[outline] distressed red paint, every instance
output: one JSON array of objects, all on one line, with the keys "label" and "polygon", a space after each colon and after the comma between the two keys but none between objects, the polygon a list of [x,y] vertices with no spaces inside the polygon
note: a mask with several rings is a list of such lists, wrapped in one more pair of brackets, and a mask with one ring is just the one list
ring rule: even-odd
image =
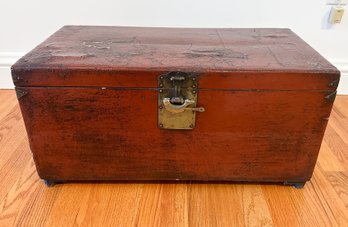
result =
[{"label": "distressed red paint", "polygon": [[[65,26],[17,62],[11,69],[36,166],[41,179],[62,181],[77,180],[168,180],[306,182],[311,177],[332,105],[340,75],[339,71],[291,31],[287,29],[202,29]],[[163,130],[157,127],[158,93],[157,80],[159,75],[171,71],[195,72],[198,76],[198,106],[203,106],[207,112],[196,114],[196,128],[192,130]]]}]

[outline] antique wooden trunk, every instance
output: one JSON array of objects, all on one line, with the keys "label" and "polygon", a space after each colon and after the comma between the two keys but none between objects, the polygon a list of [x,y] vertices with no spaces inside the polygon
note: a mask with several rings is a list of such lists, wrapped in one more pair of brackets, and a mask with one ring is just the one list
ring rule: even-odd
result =
[{"label": "antique wooden trunk", "polygon": [[65,26],[13,65],[12,75],[38,173],[40,177],[50,183],[57,181],[124,180],[169,180],[279,182],[301,186],[311,178],[335,96],[340,75],[339,71],[289,29],[205,29]]}]

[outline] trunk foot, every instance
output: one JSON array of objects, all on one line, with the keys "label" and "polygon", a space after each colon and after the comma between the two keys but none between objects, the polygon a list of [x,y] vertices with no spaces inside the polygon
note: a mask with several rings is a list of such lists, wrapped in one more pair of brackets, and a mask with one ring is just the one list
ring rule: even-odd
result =
[{"label": "trunk foot", "polygon": [[57,182],[55,180],[51,180],[45,179],[43,180],[46,186],[49,187],[53,187]]},{"label": "trunk foot", "polygon": [[305,185],[306,182],[290,182],[286,181],[285,180],[284,185],[292,186],[298,189],[302,189]]}]

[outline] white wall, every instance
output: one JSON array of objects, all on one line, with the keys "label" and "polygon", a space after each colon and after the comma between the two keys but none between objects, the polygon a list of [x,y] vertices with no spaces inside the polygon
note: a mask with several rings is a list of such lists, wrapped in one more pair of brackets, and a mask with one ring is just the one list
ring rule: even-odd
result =
[{"label": "white wall", "polygon": [[327,21],[330,9],[325,0],[294,0],[290,1],[268,0],[241,1],[233,0],[141,0],[62,0],[58,1],[40,0],[0,0],[0,88],[13,88],[9,73],[9,66],[17,59],[42,41],[65,24],[88,25],[122,25],[145,26],[200,27],[287,27],[293,30],[342,71],[342,77],[338,92],[348,94],[348,12],[344,15],[342,23],[332,26]]}]

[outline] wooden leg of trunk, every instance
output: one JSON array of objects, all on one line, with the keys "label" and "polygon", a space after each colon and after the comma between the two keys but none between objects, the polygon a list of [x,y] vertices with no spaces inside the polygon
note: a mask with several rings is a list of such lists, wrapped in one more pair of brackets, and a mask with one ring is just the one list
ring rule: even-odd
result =
[{"label": "wooden leg of trunk", "polygon": [[53,180],[43,179],[45,180],[43,180],[47,187],[53,187],[57,182]]},{"label": "wooden leg of trunk", "polygon": [[306,182],[290,182],[286,181],[285,180],[284,185],[287,185],[292,186],[298,189],[302,189],[304,186]]}]

